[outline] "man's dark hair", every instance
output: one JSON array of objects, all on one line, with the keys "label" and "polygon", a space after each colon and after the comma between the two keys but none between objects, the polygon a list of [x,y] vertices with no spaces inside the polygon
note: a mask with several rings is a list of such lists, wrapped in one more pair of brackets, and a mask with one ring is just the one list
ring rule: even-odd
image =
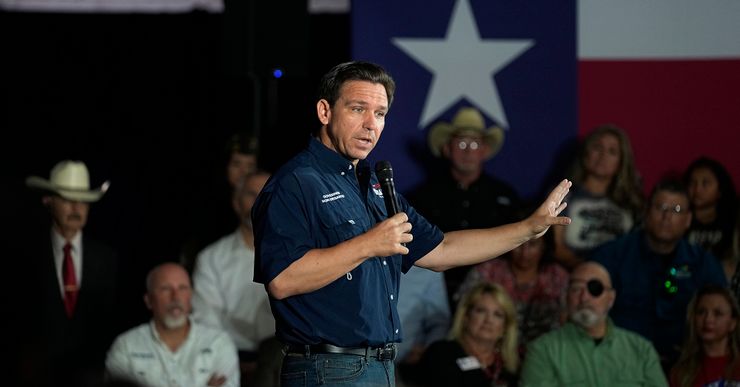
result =
[{"label": "man's dark hair", "polygon": [[689,206],[689,210],[691,209],[691,205],[687,188],[686,187],[681,180],[673,177],[663,179],[656,183],[649,196],[648,203],[650,205],[654,204],[653,201],[658,192],[668,192],[683,195],[687,200]]},{"label": "man's dark hair", "polygon": [[395,83],[390,74],[386,72],[384,68],[374,63],[357,61],[342,63],[336,66],[323,76],[320,82],[317,94],[317,99],[326,99],[332,108],[339,97],[340,90],[344,83],[348,81],[366,81],[374,83],[382,84],[386,90],[389,108],[392,103],[395,90]]}]

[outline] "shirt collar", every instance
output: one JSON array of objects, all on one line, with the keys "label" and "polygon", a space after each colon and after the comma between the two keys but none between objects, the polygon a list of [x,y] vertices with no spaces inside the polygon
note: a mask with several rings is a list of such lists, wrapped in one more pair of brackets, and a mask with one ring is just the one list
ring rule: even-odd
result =
[{"label": "shirt collar", "polygon": [[[67,242],[67,240],[52,227],[51,232],[52,248],[56,251],[61,251],[64,247]],[[69,241],[72,247],[72,251],[78,253],[81,251],[81,247],[82,231],[80,231],[71,239],[73,240]]]},{"label": "shirt collar", "polygon": [[[607,317],[607,328],[605,336],[602,338],[603,342],[609,342],[613,340],[614,332],[616,326],[614,324],[610,317]],[[586,338],[589,340],[594,340],[594,338],[589,335],[584,328],[575,323],[571,321],[568,321],[567,324],[570,324],[579,336]]]},{"label": "shirt collar", "polygon": [[355,168],[351,161],[347,159],[337,152],[328,148],[315,137],[313,137],[309,143],[308,151],[313,155],[321,162],[327,166],[333,171],[342,172],[352,171]]},{"label": "shirt collar", "polygon": [[[150,331],[155,341],[164,344],[160,338],[159,332],[157,331],[156,324],[154,318],[150,318],[149,325]],[[186,318],[188,318],[189,327],[188,334],[186,338],[183,342],[187,342],[192,335],[194,324],[191,314]]]}]

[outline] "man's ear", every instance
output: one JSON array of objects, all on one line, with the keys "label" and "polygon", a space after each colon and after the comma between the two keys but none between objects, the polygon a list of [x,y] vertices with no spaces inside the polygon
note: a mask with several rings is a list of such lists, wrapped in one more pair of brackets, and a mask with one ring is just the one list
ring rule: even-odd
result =
[{"label": "man's ear", "polygon": [[320,121],[323,125],[327,125],[329,123],[331,116],[331,106],[328,101],[324,99],[320,99],[317,103],[317,114]]},{"label": "man's ear", "polygon": [[151,310],[152,309],[150,299],[148,294],[145,294],[143,297],[145,304],[147,308],[147,309]]},{"label": "man's ear", "polygon": [[52,197],[47,195],[45,197],[44,195],[41,199],[43,205],[48,207],[51,203],[52,199]]},{"label": "man's ear", "polygon": [[612,288],[610,292],[609,309],[610,310],[611,310],[615,301],[617,294],[616,289],[614,289]]},{"label": "man's ear", "polygon": [[444,158],[449,159],[450,157],[451,150],[450,147],[452,146],[450,141],[448,141],[442,145],[440,151],[441,149],[441,153]]}]

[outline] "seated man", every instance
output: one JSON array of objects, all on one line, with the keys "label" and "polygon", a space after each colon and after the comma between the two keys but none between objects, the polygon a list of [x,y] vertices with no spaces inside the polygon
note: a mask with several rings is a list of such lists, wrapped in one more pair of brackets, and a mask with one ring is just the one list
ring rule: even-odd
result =
[{"label": "seated man", "polygon": [[685,187],[679,181],[665,180],[657,183],[648,200],[648,205],[643,221],[643,227],[605,244],[594,252],[592,259],[604,265],[612,277],[615,289],[620,296],[615,303],[611,315],[617,325],[640,334],[652,342],[659,354],[665,371],[678,359],[678,350],[682,342],[688,304],[692,296],[698,289],[707,284],[726,286],[726,277],[717,259],[708,252],[688,242],[684,237],[691,223],[690,201]]},{"label": "seated man", "polygon": [[149,272],[146,282],[147,292],[144,299],[153,316],[151,321],[129,330],[118,336],[108,353],[106,361],[106,369],[111,379],[128,381],[151,387],[176,385],[181,386],[226,386],[235,387],[240,385],[237,351],[235,346],[226,332],[202,326],[190,320],[192,290],[188,274],[182,266],[172,263],[166,263],[156,267]]},{"label": "seated man", "polygon": [[608,317],[608,313],[617,296],[613,288],[609,274],[602,265],[594,262],[585,262],[575,267],[570,278],[567,299],[569,321],[560,329],[547,333],[529,344],[523,367],[521,378],[521,386],[594,386],[617,385],[644,386],[667,386],[666,378],[662,371],[656,351],[648,341],[638,335],[615,326]]}]

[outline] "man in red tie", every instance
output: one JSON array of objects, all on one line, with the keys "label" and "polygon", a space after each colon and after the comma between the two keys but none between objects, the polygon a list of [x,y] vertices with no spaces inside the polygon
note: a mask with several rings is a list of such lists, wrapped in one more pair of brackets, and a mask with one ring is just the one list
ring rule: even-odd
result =
[{"label": "man in red tie", "polygon": [[22,312],[28,322],[24,328],[29,330],[25,366],[29,369],[23,377],[39,385],[86,385],[102,376],[103,362],[107,349],[120,329],[116,312],[120,309],[117,292],[118,258],[111,248],[83,234],[91,203],[100,200],[110,184],[106,182],[96,189],[91,189],[88,168],[83,162],[66,160],[58,163],[52,170],[49,179],[32,176],[25,181],[27,186],[41,192],[41,201],[48,211],[51,219],[50,231],[33,246],[29,246],[28,269],[23,272],[29,285],[28,308]]}]

